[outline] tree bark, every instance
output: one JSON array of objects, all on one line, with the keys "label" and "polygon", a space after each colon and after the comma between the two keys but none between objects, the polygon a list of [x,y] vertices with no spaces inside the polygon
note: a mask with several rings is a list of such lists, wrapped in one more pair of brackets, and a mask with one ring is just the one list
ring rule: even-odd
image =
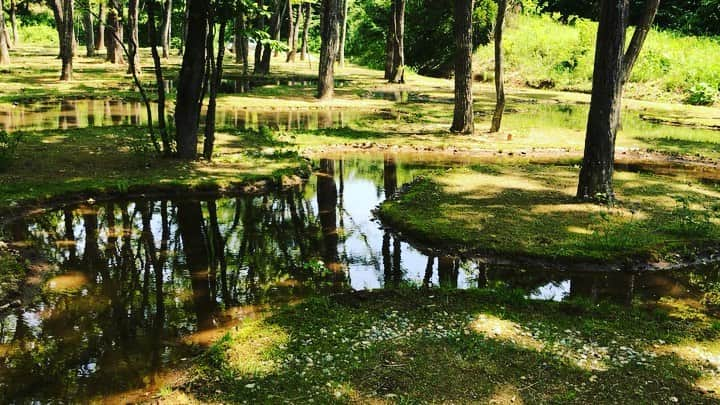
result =
[{"label": "tree bark", "polygon": [[0,0],[0,65],[2,66],[10,64],[9,47],[7,41],[7,36],[5,35],[7,27],[6,27],[4,15],[1,8],[2,4],[2,0]]},{"label": "tree bark", "polygon": [[68,81],[72,80],[73,72],[74,31],[74,8],[72,0],[53,0],[48,2],[52,9],[55,18],[56,26],[59,35],[60,49],[60,56],[62,63],[62,68],[60,78],[61,81]]},{"label": "tree bark", "polygon": [[651,28],[658,10],[660,2],[660,0],[646,0],[644,12],[642,16],[642,19],[636,28],[632,38],[623,59],[623,67],[622,84],[624,85],[629,79],[632,71],[649,32]]},{"label": "tree bark", "polygon": [[172,17],[172,0],[165,0],[164,5],[164,10],[163,19],[161,27],[161,35],[162,57],[166,59],[169,58],[170,44],[171,39]]},{"label": "tree bark", "polygon": [[239,7],[235,21],[235,39],[236,63],[241,63],[243,66],[243,75],[247,75],[249,71],[249,43],[246,31],[247,31],[246,13],[242,7]]},{"label": "tree bark", "polygon": [[500,131],[505,105],[504,78],[503,54],[502,45],[504,28],[503,28],[507,7],[507,0],[498,0],[498,11],[497,13],[494,37],[495,55],[495,77],[496,99],[496,105],[492,120],[490,132],[496,132]]},{"label": "tree bark", "polygon": [[319,65],[318,98],[322,100],[333,98],[334,88],[334,66],[338,49],[338,29],[338,0],[322,0],[322,7],[321,32],[321,45]]},{"label": "tree bark", "polygon": [[455,62],[455,102],[453,122],[451,128],[452,132],[467,134],[474,133],[473,111],[472,76],[472,43],[473,31],[472,22],[473,0],[454,0],[454,14]]},{"label": "tree bark", "polygon": [[194,33],[187,36],[182,65],[178,81],[175,116],[177,152],[179,157],[185,159],[197,159],[197,149],[200,111],[202,103],[203,83],[206,71],[206,44],[208,29],[207,21],[209,8],[208,1],[190,1],[188,9],[187,32]]},{"label": "tree bark", "polygon": [[302,38],[301,59],[303,62],[307,56],[308,58],[308,38],[309,28],[312,16],[312,4],[308,2],[306,5],[306,14],[304,19],[303,34]]},{"label": "tree bark", "polygon": [[587,129],[584,155],[576,197],[583,199],[612,201],[614,197],[612,180],[614,168],[615,141],[621,106],[623,69],[623,58],[626,30],[625,23],[628,11],[628,0],[602,0],[598,30],[593,78],[593,85]]},{"label": "tree bark", "polygon": [[90,57],[94,57],[95,53],[94,23],[92,14],[89,9],[83,12],[86,40],[86,56]]},{"label": "tree bark", "polygon": [[291,0],[287,0],[288,5],[289,9],[288,18],[288,50],[287,52],[286,63],[294,61],[296,49],[296,45],[294,42],[294,38],[295,24],[293,8]]},{"label": "tree bark", "polygon": [[128,39],[128,47],[130,60],[128,66],[128,73],[132,73],[133,69],[137,73],[141,72],[139,57],[139,0],[129,0],[128,5],[128,27],[130,31]]},{"label": "tree bark", "polygon": [[[225,37],[226,27],[226,21],[224,18],[219,26],[218,44],[217,59],[213,67],[210,85],[210,91],[209,100],[206,118],[204,148],[204,156],[207,161],[211,161],[213,155],[215,139],[216,107],[216,102],[218,90],[222,77],[224,54],[225,50],[223,38]],[[211,59],[214,55],[211,38],[208,42],[208,54]]]},{"label": "tree bark", "polygon": [[[260,40],[256,38],[256,44],[254,58],[254,74],[262,74],[262,56],[263,46]],[[256,26],[258,30],[264,30],[265,26],[265,19],[263,14],[259,13],[257,17]],[[264,5],[263,0],[257,0],[259,9],[263,9]]]},{"label": "tree bark", "polygon": [[[153,62],[156,81],[158,100],[157,108],[158,118],[158,127],[161,138],[164,156],[169,157],[172,152],[172,148],[169,135],[167,129],[165,113],[166,96],[165,89],[165,82],[163,74],[160,56],[156,46],[152,46],[151,51]],[[147,3],[148,23],[148,30],[149,36],[154,44],[154,39],[157,38],[157,26],[155,8],[155,3]],[[169,3],[165,1],[165,6]]]},{"label": "tree bark", "polygon": [[404,53],[404,37],[406,0],[395,0],[395,17],[395,32],[393,38],[394,43],[393,50],[393,62],[392,73],[390,81],[394,83],[404,83],[404,66],[405,62]]},{"label": "tree bark", "polygon": [[396,0],[391,0],[391,7],[389,15],[389,22],[386,40],[385,76],[383,77],[387,80],[391,80],[394,75],[393,69],[395,52],[395,43],[394,39],[396,31],[396,23],[397,21],[395,17],[396,13]]},{"label": "tree bark", "polygon": [[339,51],[339,63],[340,67],[345,67],[345,50],[347,31],[347,17],[349,4],[349,0],[340,0],[341,4],[340,28]]},{"label": "tree bark", "polygon": [[[12,44],[15,48],[19,43],[19,35],[16,15],[17,9],[16,4],[16,0],[10,0],[10,16],[12,31]],[[6,29],[7,31],[7,26]]]},{"label": "tree bark", "polygon": [[104,35],[105,33],[105,26],[106,16],[105,9],[103,3],[100,3],[99,6],[98,15],[97,30],[97,34],[95,38],[95,50],[98,51],[105,49],[105,39]]},{"label": "tree bark", "polygon": [[293,48],[294,52],[292,61],[295,61],[299,46],[299,32],[303,15],[302,8],[302,4],[298,4],[293,34],[293,44],[294,44]]},{"label": "tree bark", "polygon": [[123,33],[121,7],[118,0],[110,0],[107,14],[106,33],[105,33],[107,53],[107,61],[114,64],[123,64],[124,62],[122,47]]},{"label": "tree bark", "polygon": [[[276,41],[279,41],[282,24],[284,17],[287,2],[283,0],[277,0],[276,7],[276,11],[271,18],[270,23],[271,34],[270,37]],[[270,46],[264,46],[261,63],[261,74],[268,74],[270,70],[271,59],[274,52]]]}]

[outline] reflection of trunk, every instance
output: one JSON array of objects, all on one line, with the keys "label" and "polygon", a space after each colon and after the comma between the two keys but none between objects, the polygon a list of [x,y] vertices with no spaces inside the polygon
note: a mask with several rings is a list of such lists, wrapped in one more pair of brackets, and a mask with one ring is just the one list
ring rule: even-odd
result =
[{"label": "reflection of trunk", "polygon": [[206,45],[208,30],[207,20],[209,8],[208,1],[191,1],[189,5],[189,18],[186,29],[194,34],[188,35],[177,89],[175,120],[177,151],[179,157],[186,159],[195,159],[197,155],[198,132],[199,128],[203,89],[202,85],[206,72]]},{"label": "reflection of trunk", "polygon": [[474,130],[473,117],[472,72],[472,41],[473,33],[472,20],[473,0],[454,0],[454,13],[455,21],[454,25],[455,47],[455,104],[453,122],[451,128],[452,132],[467,134],[472,134]]},{"label": "reflection of trunk", "polygon": [[311,3],[305,3],[306,11],[304,20],[302,41],[301,56],[301,60],[305,60],[306,57],[308,57],[308,40],[309,28],[312,16],[312,7]]},{"label": "reflection of trunk", "polygon": [[178,230],[182,238],[183,250],[190,275],[193,294],[193,299],[199,330],[206,330],[213,326],[212,318],[214,307],[210,294],[208,254],[205,243],[201,203],[197,201],[183,201],[177,203],[177,214]]},{"label": "reflection of trunk", "polygon": [[321,32],[321,45],[319,65],[318,98],[322,100],[332,98],[334,90],[334,66],[337,54],[338,46],[338,27],[337,0],[322,0],[322,7]]},{"label": "reflection of trunk", "polygon": [[326,267],[334,272],[338,272],[342,270],[341,266],[339,262],[338,247],[339,239],[337,225],[337,193],[336,184],[334,178],[334,161],[327,159],[321,159],[320,164],[320,170],[317,180],[317,197],[319,214],[319,218],[322,230],[324,248],[323,253]]},{"label": "reflection of trunk", "polygon": [[101,262],[99,244],[98,216],[97,212],[87,207],[83,209],[88,213],[83,215],[83,219],[85,234],[85,243],[83,257],[84,266],[89,276],[90,275],[93,279]]},{"label": "reflection of trunk", "polygon": [[425,288],[429,288],[430,286],[431,281],[433,272],[434,262],[434,257],[432,256],[428,256],[428,260],[426,266],[423,281],[423,287]]},{"label": "reflection of trunk", "polygon": [[226,278],[227,264],[225,254],[225,241],[220,231],[217,213],[217,208],[216,201],[212,200],[208,202],[208,209],[210,228],[208,234],[209,239],[208,246],[210,249],[210,255],[209,255],[211,267],[213,271],[212,280],[216,279],[217,270],[220,270],[223,299],[226,299]]},{"label": "reflection of trunk", "polygon": [[383,258],[383,263],[384,287],[390,287],[392,279],[392,258],[390,245],[391,241],[391,237],[390,233],[386,230],[383,234],[382,246],[381,251]]},{"label": "reflection of trunk", "polygon": [[438,271],[439,283],[441,287],[457,288],[458,282],[459,271],[459,267],[457,261],[451,257],[444,256],[446,257],[438,257]]},{"label": "reflection of trunk", "polygon": [[64,226],[64,240],[68,243],[69,249],[68,247],[69,253],[67,262],[71,268],[77,265],[77,251],[76,238],[75,240],[73,221],[74,217],[72,211],[67,208],[63,210]]},{"label": "reflection of trunk", "polygon": [[389,156],[385,156],[384,163],[384,169],[383,174],[384,180],[385,198],[390,199],[394,196],[397,190],[397,168],[396,163],[394,157]]}]

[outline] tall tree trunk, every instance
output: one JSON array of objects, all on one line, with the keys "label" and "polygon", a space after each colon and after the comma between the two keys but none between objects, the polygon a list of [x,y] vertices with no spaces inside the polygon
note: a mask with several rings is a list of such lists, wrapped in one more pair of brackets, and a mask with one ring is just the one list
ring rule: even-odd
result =
[{"label": "tall tree trunk", "polygon": [[321,45],[319,65],[318,98],[322,100],[333,98],[334,88],[334,66],[337,54],[339,30],[338,23],[338,0],[322,0],[322,7],[321,32]]},{"label": "tall tree trunk", "polygon": [[19,43],[19,36],[17,20],[16,15],[17,9],[16,4],[16,0],[10,0],[10,16],[12,31],[12,45],[16,47]]},{"label": "tall tree trunk", "polygon": [[344,68],[345,64],[345,47],[346,43],[348,10],[349,4],[349,0],[340,0],[341,4],[340,10],[341,12],[340,21],[340,25],[339,54],[339,66]]},{"label": "tall tree trunk", "polygon": [[95,56],[95,49],[94,26],[92,13],[88,9],[83,12],[84,16],[84,20],[86,39],[86,56],[91,57]]},{"label": "tall tree trunk", "polygon": [[308,2],[305,4],[306,8],[306,14],[304,20],[302,41],[301,56],[301,60],[305,60],[306,57],[308,57],[308,38],[309,28],[312,16],[312,4]]},{"label": "tall tree trunk", "polygon": [[[271,34],[271,38],[279,42],[281,28],[284,17],[287,2],[283,0],[277,0],[276,7],[276,11],[271,18],[270,24]],[[274,51],[269,46],[265,46],[263,50],[261,65],[261,74],[268,74],[270,70],[271,59]]]},{"label": "tall tree trunk", "polygon": [[106,39],[107,59],[110,63],[117,64],[123,64],[124,62],[122,46],[123,37],[122,14],[122,10],[118,0],[110,0],[107,15],[106,31],[105,35]]},{"label": "tall tree trunk", "polygon": [[[152,54],[158,99],[157,105],[158,127],[161,138],[164,156],[168,157],[172,154],[172,149],[169,135],[167,129],[165,113],[166,96],[165,89],[165,82],[163,74],[160,56],[158,52],[157,47],[153,45],[151,48],[151,54]],[[152,2],[147,4],[148,22],[148,32],[153,44],[157,35],[157,26],[155,8],[156,3]],[[165,1],[165,6],[169,3]]]},{"label": "tall tree trunk", "polygon": [[[223,64],[224,54],[225,50],[223,38],[225,37],[226,25],[226,19],[223,19],[219,28],[218,43],[217,60],[213,66],[211,79],[209,100],[206,119],[204,149],[204,156],[206,160],[211,161],[213,155],[215,139],[216,105],[217,92],[222,78]],[[208,39],[208,54],[211,59],[214,53],[212,48],[212,39]]]},{"label": "tall tree trunk", "polygon": [[296,45],[294,42],[294,36],[295,26],[294,13],[292,4],[291,0],[287,0],[288,5],[289,9],[288,18],[288,48],[286,60],[286,64],[288,62],[294,61],[294,57],[296,49]]},{"label": "tall tree trunk", "polygon": [[602,0],[601,4],[597,38],[591,102],[588,120],[584,155],[576,197],[583,199],[602,199],[610,201],[614,198],[612,180],[614,168],[614,156],[618,119],[621,107],[623,68],[623,57],[626,29],[625,23],[628,11],[628,0]]},{"label": "tall tree trunk", "polygon": [[660,0],[646,0],[644,11],[641,20],[637,26],[634,33],[623,59],[623,67],[622,84],[624,85],[629,79],[633,68],[653,23],[659,7]]},{"label": "tall tree trunk", "polygon": [[61,28],[62,34],[60,48],[61,48],[62,70],[60,78],[61,81],[71,81],[73,76],[73,59],[74,37],[74,9],[73,0],[56,0],[61,2],[62,11],[61,15],[62,21],[58,22]]},{"label": "tall tree trunk", "polygon": [[474,133],[473,112],[472,73],[472,43],[473,31],[472,22],[473,0],[454,0],[454,16],[455,58],[455,89],[454,93],[455,99],[454,116],[451,131],[457,133],[470,134]]},{"label": "tall tree trunk", "polygon": [[[262,74],[262,58],[263,46],[260,40],[256,38],[256,43],[254,57],[254,74]],[[258,13],[256,24],[256,28],[259,30],[265,30],[265,18],[263,13]],[[259,10],[264,8],[264,4],[263,0],[257,0]]]},{"label": "tall tree trunk", "polygon": [[299,46],[299,32],[301,24],[302,18],[303,20],[302,4],[298,4],[293,34],[293,42],[294,46],[293,48],[294,52],[292,61],[295,61],[296,54],[297,54]]},{"label": "tall tree trunk", "polygon": [[99,4],[97,30],[97,34],[95,38],[95,50],[98,51],[105,49],[105,25],[106,17],[105,8],[102,2]]},{"label": "tall tree trunk", "polygon": [[395,24],[394,24],[396,31],[393,38],[394,43],[393,50],[393,60],[392,75],[389,81],[396,83],[404,83],[404,66],[405,62],[404,53],[404,37],[406,0],[395,0]]},{"label": "tall tree trunk", "polygon": [[139,0],[129,0],[128,5],[128,27],[130,31],[128,38],[128,48],[130,61],[128,67],[128,73],[132,73],[133,69],[137,73],[141,72],[139,57]]},{"label": "tall tree trunk", "polygon": [[397,21],[395,17],[396,13],[396,0],[391,0],[391,7],[389,15],[389,21],[386,39],[385,73],[384,77],[386,80],[390,80],[395,76],[393,71],[395,52],[395,47],[396,43],[394,39],[397,30],[396,25]]},{"label": "tall tree trunk", "polygon": [[492,123],[490,132],[499,132],[505,107],[504,79],[503,76],[504,71],[503,62],[503,52],[502,48],[503,32],[503,28],[507,7],[507,0],[498,0],[498,10],[496,20],[494,37],[495,53],[495,77],[496,99],[496,105],[492,120]]},{"label": "tall tree trunk", "polygon": [[243,8],[239,7],[235,22],[235,37],[236,59],[236,63],[241,63],[243,66],[243,75],[247,75],[249,71],[249,43],[247,35],[247,23],[246,21],[247,17]]},{"label": "tall tree trunk", "polygon": [[208,29],[208,19],[209,4],[205,1],[190,1],[188,8],[187,32],[194,33],[187,36],[177,90],[175,119],[177,151],[179,157],[185,159],[195,159],[197,155],[197,148],[200,112],[202,101],[203,86],[206,70],[206,44]]},{"label": "tall tree trunk", "polygon": [[164,5],[164,10],[162,23],[161,28],[161,38],[162,54],[163,58],[169,58],[170,44],[171,39],[172,17],[172,0],[165,0]]},{"label": "tall tree trunk", "polygon": [[7,38],[5,34],[7,28],[6,27],[4,15],[1,8],[2,4],[2,0],[0,0],[0,65],[6,65],[10,64],[9,47],[7,42]]}]

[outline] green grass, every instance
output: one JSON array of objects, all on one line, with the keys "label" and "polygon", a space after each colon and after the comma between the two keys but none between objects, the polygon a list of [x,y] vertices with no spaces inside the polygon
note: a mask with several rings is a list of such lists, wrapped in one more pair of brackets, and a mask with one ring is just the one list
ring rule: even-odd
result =
[{"label": "green grass", "polygon": [[716,185],[705,185],[682,174],[674,177],[642,173],[618,172],[615,177],[616,189],[620,204],[612,208],[577,202],[574,198],[578,170],[572,167],[523,164],[478,165],[444,171],[416,181],[397,199],[383,203],[380,210],[381,219],[413,239],[437,247],[442,246],[454,250],[500,255],[504,257],[534,257],[571,262],[585,261],[659,260],[674,254],[692,257],[695,248],[715,245],[720,235],[720,206],[717,202],[720,190]]},{"label": "green grass", "polygon": [[700,390],[714,389],[717,383],[713,365],[702,360],[717,354],[717,319],[673,301],[651,306],[640,304],[627,308],[606,304],[594,305],[576,300],[562,303],[526,301],[521,294],[501,287],[474,291],[404,290],[355,294],[311,300],[245,322],[214,344],[198,363],[186,384],[174,388],[182,402],[204,401],[234,403],[314,402],[319,403],[445,403],[449,402],[506,403],[666,403],[677,400],[683,403],[713,403],[717,398]]},{"label": "green grass", "polygon": [[[598,24],[581,19],[571,25],[564,25],[547,16],[515,15],[510,18],[505,35],[505,45],[508,80],[523,85],[528,84],[538,86],[551,83],[558,89],[587,91],[591,89],[595,39]],[[716,38],[684,36],[669,32],[653,31],[649,35],[626,90],[626,94],[630,97],[652,100],[662,99],[680,101],[685,99],[689,90],[699,84],[706,84],[716,89],[720,84],[720,62],[713,55],[720,53],[720,44]],[[492,72],[493,49],[491,44],[480,49],[476,57],[479,71]]]}]

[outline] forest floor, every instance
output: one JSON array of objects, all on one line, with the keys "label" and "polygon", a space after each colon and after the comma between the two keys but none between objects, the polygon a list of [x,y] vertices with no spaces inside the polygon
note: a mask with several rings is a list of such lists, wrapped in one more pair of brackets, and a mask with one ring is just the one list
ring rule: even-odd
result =
[{"label": "forest floor", "polygon": [[[476,133],[468,137],[449,133],[452,109],[452,81],[408,74],[405,86],[387,85],[379,72],[352,65],[338,70],[335,100],[321,103],[314,100],[315,62],[287,64],[275,58],[271,81],[246,93],[221,95],[218,105],[222,114],[289,113],[287,125],[276,119],[269,130],[220,125],[215,160],[189,163],[154,157],[144,131],[136,125],[16,131],[23,139],[10,169],[0,177],[0,212],[10,214],[60,198],[100,198],[107,194],[176,190],[218,191],[236,189],[262,179],[274,179],[276,183],[307,173],[307,156],[353,152],[404,154],[459,162],[457,168],[429,173],[382,207],[381,215],[419,240],[461,251],[592,261],[638,257],[658,261],[676,253],[693,254],[717,240],[720,232],[718,175],[720,111],[714,108],[625,100],[622,132],[618,136],[618,160],[630,165],[616,177],[621,205],[611,208],[575,203],[572,198],[582,150],[589,95],[511,87],[503,132],[488,134],[494,94],[486,82],[475,85]],[[239,403],[314,402],[397,403],[436,402],[517,403],[714,403],[720,386],[720,322],[711,308],[695,300],[667,299],[653,305],[637,304],[629,308],[578,302],[534,302],[501,287],[467,292],[404,290],[343,295],[260,312],[241,322],[172,380],[127,396],[147,401]],[[138,102],[124,67],[113,67],[100,59],[77,58],[75,82],[58,84],[59,62],[50,48],[27,48],[5,74],[0,94],[0,119],[22,105],[92,98]],[[229,63],[227,78],[240,77],[239,66]],[[168,76],[177,72],[177,57],[168,61]],[[293,122],[309,120],[319,124],[294,127]],[[332,124],[340,112],[346,114],[341,125]]]}]

